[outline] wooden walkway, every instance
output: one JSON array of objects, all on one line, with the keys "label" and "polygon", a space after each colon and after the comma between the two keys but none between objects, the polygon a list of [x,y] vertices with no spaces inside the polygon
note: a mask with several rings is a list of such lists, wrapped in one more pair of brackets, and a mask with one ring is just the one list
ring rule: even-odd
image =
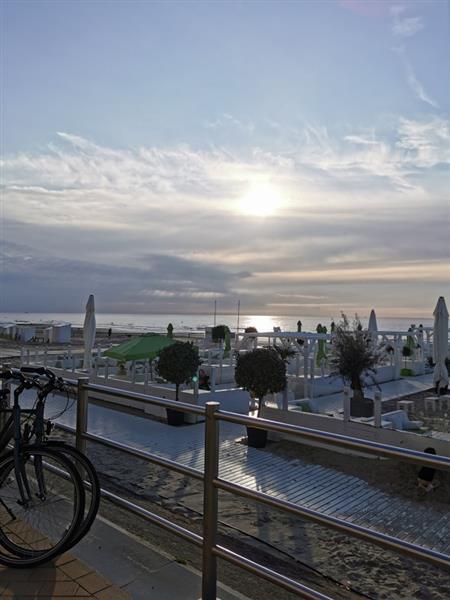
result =
[{"label": "wooden walkway", "polygon": [[[318,465],[313,465],[299,459],[289,460],[266,450],[259,450],[235,441],[245,436],[245,427],[221,422],[220,427],[220,476],[230,481],[309,508],[450,555],[450,512],[447,506],[438,507],[425,502],[418,502],[385,492],[357,477]],[[172,459],[202,471],[204,460],[203,436],[204,423],[178,429],[169,428],[166,424],[123,413],[116,413],[94,405],[89,408],[89,430],[93,433]],[[60,420],[73,427],[74,421],[74,412],[65,414]]]},{"label": "wooden walkway", "polygon": [[[226,480],[305,507],[335,517],[450,555],[450,511],[446,508],[439,509],[426,503],[419,503],[382,491],[360,478],[318,465],[309,464],[301,460],[287,460],[268,451],[262,451],[228,439],[221,442],[219,475]],[[203,469],[204,452],[202,444],[182,452],[177,452],[176,460],[199,470]]]}]

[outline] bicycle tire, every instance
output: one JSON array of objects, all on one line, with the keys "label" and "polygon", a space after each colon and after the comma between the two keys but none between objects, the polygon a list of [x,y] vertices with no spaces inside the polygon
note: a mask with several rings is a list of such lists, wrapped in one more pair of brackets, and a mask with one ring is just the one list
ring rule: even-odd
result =
[{"label": "bicycle tire", "polygon": [[79,473],[84,486],[85,494],[85,507],[83,519],[70,543],[69,548],[78,543],[89,531],[95,520],[99,507],[101,496],[99,479],[95,468],[89,458],[75,447],[60,440],[47,440],[44,445],[61,452],[73,462]]},{"label": "bicycle tire", "polygon": [[[68,549],[83,519],[85,498],[83,483],[74,464],[62,453],[43,445],[23,446],[20,451],[20,461],[26,475],[28,485],[31,493],[24,505],[19,492],[13,451],[0,459],[0,564],[12,567],[24,568],[45,563]],[[45,473],[45,489],[43,494],[38,482],[43,473]],[[41,460],[45,466],[42,473],[36,473]],[[60,474],[54,471],[55,467]]]}]

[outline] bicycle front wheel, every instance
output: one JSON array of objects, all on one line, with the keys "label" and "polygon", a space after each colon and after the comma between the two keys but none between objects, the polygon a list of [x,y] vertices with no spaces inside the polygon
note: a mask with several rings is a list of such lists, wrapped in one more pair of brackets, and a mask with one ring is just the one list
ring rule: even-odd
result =
[{"label": "bicycle front wheel", "polygon": [[12,567],[27,567],[44,563],[66,550],[69,546],[83,518],[85,497],[82,481],[73,463],[59,452],[43,446],[29,446],[21,449],[19,461],[20,465],[19,474],[16,470],[12,452],[0,460],[0,563]]},{"label": "bicycle front wheel", "polygon": [[75,466],[82,480],[85,493],[85,507],[83,519],[71,540],[70,547],[78,543],[89,531],[96,517],[99,507],[101,494],[99,480],[95,468],[87,456],[80,452],[77,448],[59,440],[47,440],[44,445],[64,454]]}]

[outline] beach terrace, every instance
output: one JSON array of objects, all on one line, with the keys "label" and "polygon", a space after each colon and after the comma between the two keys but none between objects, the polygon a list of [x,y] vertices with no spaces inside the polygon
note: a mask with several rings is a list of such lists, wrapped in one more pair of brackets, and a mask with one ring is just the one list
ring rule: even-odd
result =
[{"label": "beach terrace", "polygon": [[[245,445],[245,425],[255,419],[223,411],[214,402],[205,408],[177,403],[177,408],[194,413],[205,422],[170,429],[165,423],[109,401],[124,398],[163,407],[173,404],[169,400],[91,383],[86,379],[78,382],[77,404],[58,418],[58,425],[68,436],[75,435],[80,446],[86,446],[100,473],[105,476],[104,499],[120,509],[130,510],[151,525],[161,526],[203,550],[203,592],[194,586],[196,596],[208,600],[216,597],[216,568],[214,555],[283,588],[298,597],[341,597],[343,576],[342,561],[354,554],[354,544],[364,549],[346,584],[348,594],[360,591],[370,595],[387,586],[396,586],[413,567],[421,573],[432,572],[431,589],[442,590],[448,583],[450,524],[447,504],[449,457],[425,458],[421,453],[317,430],[269,421],[263,423],[274,434],[301,438],[296,452],[288,441],[273,441],[264,451]],[[333,583],[319,596],[291,577],[276,574],[263,559],[259,565],[240,552],[230,552],[221,541],[237,543],[231,532],[251,543],[251,557],[255,551],[253,543],[262,543],[276,555],[281,550],[303,566],[316,569]],[[424,502],[414,494],[414,465],[424,462],[435,465],[443,475],[442,488],[437,490],[433,498]],[[368,567],[374,557],[387,567],[384,575]],[[62,398],[49,399],[47,410],[53,412],[61,406]],[[330,460],[330,448],[344,453],[345,461]],[[155,504],[171,512],[171,519],[154,512]],[[391,483],[399,474],[403,479],[403,490]],[[412,594],[415,584],[412,579],[402,592]],[[110,572],[112,583],[121,583],[124,592],[129,589]],[[397,552],[408,557],[406,562],[392,558]],[[225,589],[217,597],[233,597],[231,590]],[[351,467],[362,462],[366,465],[352,473]],[[378,472],[374,478],[367,478],[367,471]],[[197,528],[198,533],[189,533],[187,526]],[[183,518],[183,525],[177,525],[176,516]],[[274,509],[284,511],[275,518]],[[197,586],[202,583],[197,573]]]}]

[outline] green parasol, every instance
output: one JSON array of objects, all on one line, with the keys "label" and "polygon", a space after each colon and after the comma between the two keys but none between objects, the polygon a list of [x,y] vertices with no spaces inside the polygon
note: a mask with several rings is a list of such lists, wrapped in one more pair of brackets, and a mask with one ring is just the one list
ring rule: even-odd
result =
[{"label": "green parasol", "polygon": [[142,359],[154,359],[162,349],[168,346],[175,344],[175,340],[168,337],[153,333],[149,333],[142,336],[131,339],[117,346],[112,347],[103,353],[103,355],[123,362]]}]

